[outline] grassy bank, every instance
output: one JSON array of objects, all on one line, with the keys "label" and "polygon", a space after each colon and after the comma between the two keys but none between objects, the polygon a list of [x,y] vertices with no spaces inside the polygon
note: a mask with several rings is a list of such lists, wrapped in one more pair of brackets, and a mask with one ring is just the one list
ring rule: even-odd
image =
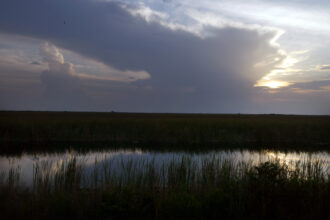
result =
[{"label": "grassy bank", "polygon": [[127,146],[132,147],[147,148],[151,150],[200,150],[214,148],[250,148],[254,149],[269,148],[281,150],[330,150],[330,116],[301,116],[279,115],[245,115],[179,114],[149,114],[105,113],[35,112],[0,112],[0,153],[6,153],[28,151],[60,149],[66,149],[70,146],[78,149],[84,147],[123,147]]},{"label": "grassy bank", "polygon": [[324,164],[320,161],[300,161],[288,165],[275,161],[261,163],[254,165],[250,163],[211,157],[199,162],[195,161],[188,157],[183,157],[179,160],[173,160],[159,165],[154,160],[130,161],[121,164],[121,171],[117,173],[112,161],[95,162],[92,166],[73,158],[66,163],[56,164],[56,170],[51,163],[39,163],[34,166],[33,183],[30,187],[20,181],[20,170],[13,167],[7,174],[1,174],[0,195],[0,211],[2,219],[110,219],[114,218],[127,219],[217,219],[221,218],[226,219],[329,219],[330,189],[330,176],[328,164]]}]

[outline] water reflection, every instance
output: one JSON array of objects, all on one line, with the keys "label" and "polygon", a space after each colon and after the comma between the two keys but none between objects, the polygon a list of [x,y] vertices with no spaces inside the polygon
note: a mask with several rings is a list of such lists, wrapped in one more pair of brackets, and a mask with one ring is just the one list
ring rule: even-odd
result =
[{"label": "water reflection", "polygon": [[233,161],[236,163],[245,162],[253,165],[271,160],[277,160],[281,163],[285,163],[289,168],[294,169],[298,161],[304,162],[305,161],[319,161],[323,163],[323,172],[329,173],[330,161],[330,154],[327,152],[277,152],[268,150],[258,151],[243,150],[227,151],[223,150],[217,151],[210,151],[206,153],[176,152],[156,152],[144,151],[140,149],[127,150],[126,148],[121,150],[93,151],[85,153],[79,153],[75,151],[69,151],[62,153],[24,154],[18,157],[12,157],[0,156],[0,172],[4,173],[8,172],[10,168],[17,167],[20,169],[21,175],[21,181],[27,184],[31,184],[33,180],[33,169],[38,164],[41,168],[48,169],[49,172],[56,173],[61,167],[69,162],[72,158],[76,158],[78,164],[84,167],[84,172],[92,172],[93,168],[102,169],[102,165],[106,163],[111,164],[111,168],[117,172],[121,172],[121,169],[125,169],[125,163],[134,161],[137,169],[144,169],[144,165],[152,160],[158,168],[159,167],[171,161],[179,161],[184,157],[200,164],[205,160],[214,159],[228,160]]}]

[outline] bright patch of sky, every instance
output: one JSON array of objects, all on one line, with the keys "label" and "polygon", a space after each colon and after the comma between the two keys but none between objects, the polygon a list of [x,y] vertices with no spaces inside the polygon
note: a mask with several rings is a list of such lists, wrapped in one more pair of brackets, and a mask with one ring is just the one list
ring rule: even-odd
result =
[{"label": "bright patch of sky", "polygon": [[[278,32],[272,43],[277,45],[287,57],[277,68],[268,73],[254,85],[258,86],[266,86],[270,88],[278,88],[290,85],[290,82],[297,82],[324,80],[328,79],[329,75],[319,71],[318,66],[330,63],[325,53],[330,50],[330,5],[329,1],[303,1],[254,0],[250,1],[230,0],[205,0],[201,1],[195,0],[146,0],[142,1],[124,0],[122,2],[128,2],[139,8],[139,15],[144,17],[150,20],[152,16],[155,19],[185,26],[189,29],[198,32],[202,32],[203,27],[207,26],[249,28],[262,31],[273,30]],[[201,35],[208,36],[205,32]],[[278,83],[280,79],[282,83]]]}]

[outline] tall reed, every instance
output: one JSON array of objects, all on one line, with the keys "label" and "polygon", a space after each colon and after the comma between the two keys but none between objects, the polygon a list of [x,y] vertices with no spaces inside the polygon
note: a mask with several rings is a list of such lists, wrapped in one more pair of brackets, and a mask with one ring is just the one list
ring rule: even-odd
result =
[{"label": "tall reed", "polygon": [[[97,158],[93,163],[83,160],[79,161],[74,157],[66,161],[36,163],[34,167],[32,188],[20,182],[20,176],[19,169],[14,167],[2,176],[0,183],[0,210],[3,216],[10,218],[25,218],[29,216],[35,219],[53,218],[57,219],[66,217],[83,219],[88,218],[124,218],[134,219],[143,217],[164,219],[171,218],[216,218],[239,219],[243,218],[258,219],[280,218],[317,219],[325,219],[329,217],[328,207],[330,199],[329,165],[319,160],[314,161],[310,160],[293,162],[289,165],[278,160],[263,162],[257,164],[218,157],[210,157],[199,160],[192,157],[183,156],[179,158],[175,158],[160,162],[153,159],[129,159],[111,160]],[[41,209],[42,213],[36,214]]]}]

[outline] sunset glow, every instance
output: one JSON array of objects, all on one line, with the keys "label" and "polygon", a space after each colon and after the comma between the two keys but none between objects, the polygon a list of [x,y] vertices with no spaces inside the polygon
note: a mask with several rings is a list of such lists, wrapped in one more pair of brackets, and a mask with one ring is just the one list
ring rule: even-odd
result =
[{"label": "sunset glow", "polygon": [[255,85],[257,87],[267,87],[273,89],[277,89],[283,87],[285,87],[291,85],[287,82],[281,81],[263,81],[265,82],[261,82]]}]

